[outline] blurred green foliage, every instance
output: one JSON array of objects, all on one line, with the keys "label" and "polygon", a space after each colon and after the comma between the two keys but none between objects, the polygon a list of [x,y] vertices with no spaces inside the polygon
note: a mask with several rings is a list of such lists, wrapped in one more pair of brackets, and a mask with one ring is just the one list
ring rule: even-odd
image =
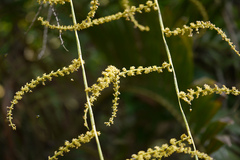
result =
[{"label": "blurred green foliage", "polygon": [[[0,102],[1,106],[0,115],[0,159],[8,160],[45,159],[63,144],[65,140],[69,140],[86,131],[82,119],[85,100],[84,89],[80,71],[69,76],[55,79],[44,86],[40,86],[33,90],[33,93],[27,94],[14,110],[14,121],[18,127],[17,131],[12,131],[5,120],[6,114],[6,108],[9,104],[15,92],[19,90],[22,85],[40,75],[70,64],[71,60],[77,56],[74,34],[68,31],[63,33],[62,37],[69,53],[60,44],[58,31],[48,30],[47,44],[44,56],[38,60],[38,56],[43,46],[43,37],[44,27],[36,20],[26,34],[39,8],[38,2],[27,0],[1,0],[0,5]],[[118,160],[128,158],[134,153],[167,142],[170,138],[177,137],[186,132],[182,124],[182,120],[177,103],[177,100],[171,73],[151,74],[121,79],[119,111],[113,127],[107,127],[103,124],[111,116],[112,89],[106,89],[94,105],[94,111],[97,129],[101,131],[100,139],[105,158]],[[167,59],[162,40],[156,12],[136,14],[137,19],[141,24],[150,26],[150,32],[142,32],[134,28],[132,23],[123,19],[87,29],[79,32],[84,57],[86,64],[87,75],[90,85],[96,82],[97,77],[101,76],[101,72],[109,65],[114,65],[119,68],[134,66],[140,66],[159,65]],[[167,39],[173,58],[179,83],[180,90],[185,91],[189,88],[206,83],[211,84],[224,84],[229,87],[234,86],[240,87],[240,66],[239,59],[216,32],[204,30],[201,35],[195,35],[192,39],[187,36],[173,37]],[[190,106],[183,104],[189,120],[197,146],[201,150],[220,160],[227,159],[236,160],[240,159],[240,124],[239,113],[240,98],[232,96],[223,95],[202,97],[194,101],[191,107],[193,111],[189,112]],[[227,1],[221,0],[201,0],[207,11],[210,21],[223,29],[239,49],[240,4],[238,0]],[[174,28],[203,19],[197,7],[187,0],[164,0],[159,2],[161,6],[165,27]],[[61,159],[98,159],[95,141],[89,144],[83,145],[80,149],[72,151]],[[111,0],[101,0],[96,17],[100,17],[115,13],[122,10],[119,1]],[[54,6],[61,24],[72,24],[70,14],[70,6]],[[74,2],[78,22],[85,18],[88,12],[89,1],[83,0]],[[43,5],[39,15],[47,17],[48,5]],[[181,159],[183,156],[175,155],[171,159]],[[141,0],[130,4],[138,4],[146,1]],[[52,14],[51,23],[56,23],[54,16]]]}]

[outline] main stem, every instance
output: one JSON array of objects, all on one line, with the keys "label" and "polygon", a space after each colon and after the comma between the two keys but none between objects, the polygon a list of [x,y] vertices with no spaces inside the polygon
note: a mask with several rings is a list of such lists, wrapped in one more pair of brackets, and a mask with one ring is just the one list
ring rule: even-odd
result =
[{"label": "main stem", "polygon": [[[164,26],[161,14],[160,8],[158,2],[158,0],[155,0],[156,6],[157,4],[159,18],[160,28],[161,28],[162,36],[164,43],[168,58],[169,62],[172,67],[172,70],[174,79],[174,83],[177,96],[178,100],[178,102],[182,116],[183,116],[184,122],[186,126],[187,131],[189,136],[191,137],[194,150],[195,151],[196,151],[196,147],[191,133],[190,128],[187,121],[184,111],[183,111],[179,96],[179,89],[178,85],[177,78],[173,64],[170,51],[165,38],[164,30]],[[195,154],[195,159],[198,160],[198,156],[196,155]]]},{"label": "main stem", "polygon": [[[86,90],[85,94],[86,92],[86,97],[88,105],[89,112],[91,124],[92,128],[94,132],[97,145],[99,156],[100,160],[104,160],[104,159],[101,148],[100,141],[99,141],[96,129],[94,117],[93,112],[89,98],[88,92]],[[88,87],[87,78],[86,79],[86,74],[85,70],[82,56],[81,47],[77,31],[78,30],[74,29],[75,33],[76,40],[77,44],[78,55],[82,63],[81,64],[82,72],[84,83],[85,89],[89,88]],[[75,13],[72,0],[70,0],[71,10],[74,26],[75,25],[77,24],[76,19]]]}]

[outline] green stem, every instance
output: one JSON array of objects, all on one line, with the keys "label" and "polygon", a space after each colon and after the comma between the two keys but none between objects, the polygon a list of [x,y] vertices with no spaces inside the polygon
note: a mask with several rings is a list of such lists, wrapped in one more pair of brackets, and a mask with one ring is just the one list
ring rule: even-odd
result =
[{"label": "green stem", "polygon": [[[164,43],[168,58],[170,65],[171,63],[174,80],[174,83],[177,96],[178,100],[178,102],[182,116],[183,116],[184,121],[188,134],[191,138],[192,140],[194,151],[196,151],[196,147],[191,133],[189,125],[187,121],[187,119],[183,110],[182,107],[179,96],[179,89],[178,85],[177,78],[173,64],[170,51],[165,38],[164,30],[164,26],[161,13],[160,8],[158,2],[158,0],[155,0],[156,6],[157,4],[158,11],[159,21],[162,34],[162,36]],[[198,156],[196,155],[195,154],[195,159],[198,160]]]},{"label": "green stem", "polygon": [[[88,92],[84,92],[86,93],[86,97],[88,105],[89,112],[91,124],[92,128],[94,132],[97,145],[99,156],[100,160],[104,160],[104,159],[101,148],[100,141],[99,141],[96,129],[94,117],[93,111],[91,105],[89,98]],[[85,70],[82,56],[81,47],[77,31],[78,30],[74,29],[75,33],[76,41],[77,41],[77,45],[78,55],[82,63],[81,64],[83,78],[85,89],[89,88],[88,87],[87,78],[86,79],[86,74]],[[72,0],[70,2],[71,7],[71,11],[74,25],[76,25],[77,24],[76,19],[75,13]]]}]

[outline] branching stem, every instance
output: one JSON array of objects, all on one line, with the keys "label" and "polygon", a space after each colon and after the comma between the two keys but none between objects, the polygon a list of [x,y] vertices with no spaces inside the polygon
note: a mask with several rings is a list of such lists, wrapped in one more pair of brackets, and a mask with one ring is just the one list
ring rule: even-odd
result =
[{"label": "branching stem", "polygon": [[[88,105],[89,112],[91,124],[92,128],[94,132],[97,145],[99,156],[100,160],[104,160],[100,144],[100,141],[99,141],[96,129],[94,117],[92,108],[90,102],[88,93],[86,90],[85,94],[86,92],[86,97]],[[74,28],[75,34],[77,45],[78,55],[82,63],[81,64],[82,72],[84,83],[85,89],[89,88],[88,87],[87,78],[86,79],[86,74],[83,61],[82,56],[80,41],[78,35],[76,28],[75,30]],[[74,8],[72,0],[70,0],[71,10],[74,26],[75,25],[77,24]]]},{"label": "branching stem", "polygon": [[[173,64],[170,51],[167,43],[165,38],[164,27],[164,26],[161,13],[160,8],[158,2],[158,0],[155,0],[156,6],[157,4],[158,11],[159,21],[162,34],[162,36],[164,43],[168,58],[170,64],[172,68],[172,71],[174,79],[174,83],[177,96],[180,109],[181,113],[183,117],[186,128],[189,136],[191,137],[194,150],[195,151],[196,151],[196,147],[191,133],[190,128],[187,121],[184,111],[183,111],[179,96],[179,89],[178,85],[177,78]],[[198,156],[196,155],[195,154],[195,159],[198,160]]]}]

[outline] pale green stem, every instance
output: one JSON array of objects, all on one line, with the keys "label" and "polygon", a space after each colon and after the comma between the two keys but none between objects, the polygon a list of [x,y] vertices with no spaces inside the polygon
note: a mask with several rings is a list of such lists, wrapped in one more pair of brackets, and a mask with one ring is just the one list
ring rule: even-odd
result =
[{"label": "pale green stem", "polygon": [[[100,141],[99,141],[96,129],[94,117],[93,112],[89,98],[88,92],[84,92],[86,93],[86,97],[88,105],[89,112],[91,124],[92,128],[94,131],[96,141],[99,155],[100,160],[104,160],[104,159],[101,148]],[[88,87],[87,78],[86,79],[86,74],[85,70],[82,56],[81,47],[77,31],[78,30],[74,29],[75,33],[75,35],[77,43],[78,55],[82,63],[81,64],[83,78],[85,89],[89,88]],[[71,10],[74,26],[75,25],[77,24],[76,19],[75,13],[72,0],[70,0]]]},{"label": "pale green stem", "polygon": [[[174,68],[172,60],[170,51],[165,38],[164,30],[164,26],[161,14],[160,8],[158,2],[158,0],[155,0],[156,6],[157,4],[159,18],[160,28],[161,28],[162,36],[164,43],[168,58],[170,65],[171,63],[174,80],[174,83],[177,96],[180,109],[182,115],[184,120],[184,124],[185,123],[188,134],[190,136],[192,140],[194,151],[196,151],[196,147],[191,133],[190,128],[187,121],[184,111],[183,111],[179,96],[179,89],[178,85],[177,78]],[[195,159],[198,160],[197,154],[196,156],[195,154]]]}]

